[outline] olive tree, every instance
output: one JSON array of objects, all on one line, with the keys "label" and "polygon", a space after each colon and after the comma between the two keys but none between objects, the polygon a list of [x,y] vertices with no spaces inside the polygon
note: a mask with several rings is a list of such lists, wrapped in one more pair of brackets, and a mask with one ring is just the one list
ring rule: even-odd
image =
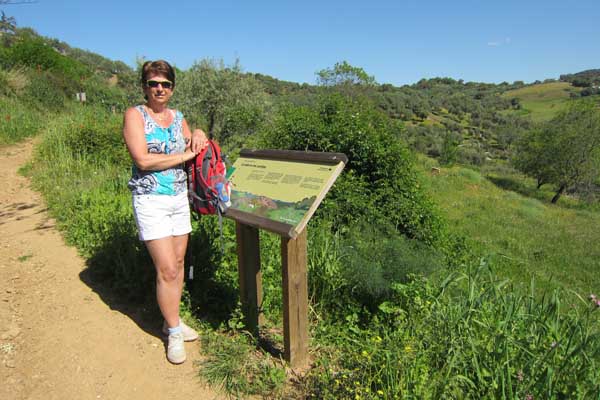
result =
[{"label": "olive tree", "polygon": [[235,136],[239,138],[254,133],[265,117],[268,100],[261,84],[251,75],[243,73],[238,61],[229,67],[221,61],[203,59],[181,74],[177,82],[177,96],[176,101],[192,124],[204,125],[210,135],[224,142]]},{"label": "olive tree", "polygon": [[319,84],[325,86],[354,85],[360,85],[371,86],[376,84],[375,78],[367,74],[363,68],[351,66],[348,62],[344,61],[343,62],[334,64],[333,68],[328,68],[317,72],[317,79]]},{"label": "olive tree", "polygon": [[600,111],[597,105],[588,101],[578,101],[572,103],[566,110],[560,113],[552,120],[525,134],[517,144],[517,150],[514,162],[516,167],[526,174],[535,177],[538,182],[538,187],[547,183],[557,185],[556,193],[551,202],[556,203],[565,190],[574,186],[588,183],[595,179],[600,172]]}]

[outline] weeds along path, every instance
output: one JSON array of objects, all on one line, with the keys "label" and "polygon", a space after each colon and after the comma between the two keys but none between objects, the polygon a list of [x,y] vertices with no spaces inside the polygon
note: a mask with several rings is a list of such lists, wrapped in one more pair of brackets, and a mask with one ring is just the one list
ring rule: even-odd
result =
[{"label": "weeds along path", "polygon": [[199,343],[187,343],[188,361],[180,366],[170,365],[166,359],[163,341],[158,337],[159,327],[153,332],[141,328],[128,315],[110,308],[79,276],[86,265],[74,248],[66,246],[47,213],[40,194],[30,190],[28,180],[17,173],[18,168],[30,159],[33,146],[31,142],[0,148],[0,399],[198,399],[215,399],[223,397],[200,382],[193,362],[200,357]]}]

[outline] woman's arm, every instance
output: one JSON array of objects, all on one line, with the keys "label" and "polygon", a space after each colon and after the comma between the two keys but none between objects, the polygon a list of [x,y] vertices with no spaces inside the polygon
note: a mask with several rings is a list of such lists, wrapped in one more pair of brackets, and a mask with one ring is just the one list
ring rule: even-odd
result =
[{"label": "woman's arm", "polygon": [[188,125],[185,119],[183,121],[183,133],[186,139],[191,139],[190,148],[194,153],[198,153],[207,146],[208,142],[207,136],[202,129],[196,129],[191,133]]},{"label": "woman's arm", "polygon": [[123,128],[123,135],[126,145],[134,163],[140,170],[151,171],[162,170],[174,167],[194,157],[195,153],[191,149],[187,149],[183,154],[179,153],[173,154],[160,154],[148,153],[144,130],[143,118],[139,112],[134,108],[130,108],[125,112]]}]

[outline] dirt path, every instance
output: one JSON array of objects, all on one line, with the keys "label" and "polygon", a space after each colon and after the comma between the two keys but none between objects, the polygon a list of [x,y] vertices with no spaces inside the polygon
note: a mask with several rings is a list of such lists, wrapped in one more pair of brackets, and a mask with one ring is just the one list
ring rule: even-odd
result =
[{"label": "dirt path", "polygon": [[136,311],[111,301],[92,285],[86,284],[81,273],[86,267],[74,248],[65,245],[52,220],[48,216],[40,195],[31,190],[27,179],[17,174],[18,168],[30,159],[33,144],[26,143],[0,149],[0,399],[215,399],[224,397],[200,382],[193,362],[200,358],[200,346],[197,342],[185,344],[189,360],[178,367],[167,362],[158,326],[151,326],[136,316]]}]

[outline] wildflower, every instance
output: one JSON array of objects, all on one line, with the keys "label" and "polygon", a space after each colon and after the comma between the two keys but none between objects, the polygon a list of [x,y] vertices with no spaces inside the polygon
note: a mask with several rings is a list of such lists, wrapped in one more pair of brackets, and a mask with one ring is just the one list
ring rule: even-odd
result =
[{"label": "wildflower", "polygon": [[362,356],[366,357],[368,356],[368,352],[365,350],[363,350],[361,354],[362,354]]},{"label": "wildflower", "polygon": [[406,353],[407,352],[408,353],[412,351],[412,347],[410,345],[406,345],[404,349]]},{"label": "wildflower", "polygon": [[527,394],[525,398],[525,400],[534,400],[534,399],[533,395],[529,394]]},{"label": "wildflower", "polygon": [[551,344],[551,347],[554,348],[557,346],[557,342],[555,341],[554,340]]},{"label": "wildflower", "polygon": [[382,396],[384,393],[382,390],[377,390],[377,394]]},{"label": "wildflower", "polygon": [[373,339],[374,342],[378,343],[382,342],[382,338],[379,336],[375,336]]},{"label": "wildflower", "polygon": [[517,380],[520,382],[522,382],[524,378],[523,373],[523,372],[521,369],[519,372],[518,370],[517,376]]},{"label": "wildflower", "polygon": [[600,307],[600,300],[597,300],[596,302],[596,306],[599,307]]},{"label": "wildflower", "polygon": [[595,294],[590,294],[589,297],[590,300],[594,302],[594,300],[595,302],[597,298]]}]

